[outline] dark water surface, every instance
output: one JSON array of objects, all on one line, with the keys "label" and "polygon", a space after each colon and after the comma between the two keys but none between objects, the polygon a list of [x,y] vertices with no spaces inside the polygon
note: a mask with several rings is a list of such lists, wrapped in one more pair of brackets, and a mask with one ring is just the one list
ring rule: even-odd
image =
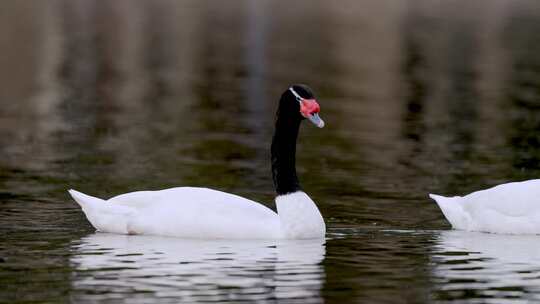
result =
[{"label": "dark water surface", "polygon": [[[540,237],[491,235],[452,231],[435,204],[427,198],[427,193],[463,194],[505,182],[540,177],[540,3],[536,1],[426,1],[225,1],[11,1],[0,3],[0,303],[176,303],[203,302],[320,303],[424,303],[428,302],[515,303],[540,300]],[[96,234],[65,190],[72,188],[104,198],[129,191],[186,185],[209,187],[242,195],[274,207],[268,154],[276,102],[281,92],[294,82],[304,82],[315,88],[327,126],[320,130],[304,124],[298,148],[298,170],[303,187],[318,204],[329,228],[326,242],[242,241],[203,241],[168,238]]]}]

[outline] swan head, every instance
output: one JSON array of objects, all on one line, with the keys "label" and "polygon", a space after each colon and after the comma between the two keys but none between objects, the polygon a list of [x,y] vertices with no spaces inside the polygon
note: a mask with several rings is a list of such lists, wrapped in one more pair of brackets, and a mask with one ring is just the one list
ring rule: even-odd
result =
[{"label": "swan head", "polygon": [[295,106],[296,112],[300,114],[300,119],[307,119],[319,128],[323,128],[325,124],[323,120],[319,117],[320,107],[314,96],[313,91],[306,85],[300,84],[296,84],[289,87],[287,91],[283,94],[289,96],[295,100],[296,108]]},{"label": "swan head", "polygon": [[295,84],[286,89],[281,96],[276,114],[275,127],[274,135],[272,140],[271,149],[272,174],[275,188],[278,195],[293,193],[301,189],[299,181],[296,172],[296,146],[301,123],[305,118],[320,128],[324,127],[324,121],[319,117],[320,107],[315,98],[313,92],[307,85]]}]

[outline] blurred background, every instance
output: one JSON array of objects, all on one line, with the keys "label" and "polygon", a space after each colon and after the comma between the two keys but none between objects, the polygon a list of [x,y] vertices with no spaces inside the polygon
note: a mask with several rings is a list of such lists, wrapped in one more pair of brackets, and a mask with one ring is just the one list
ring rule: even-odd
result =
[{"label": "blurred background", "polygon": [[[190,284],[172,289],[216,293],[215,301],[235,300],[337,302],[406,302],[519,299],[539,299],[538,283],[489,255],[490,264],[478,266],[489,274],[499,270],[498,276],[484,276],[481,270],[455,279],[481,249],[455,248],[446,220],[426,193],[460,195],[506,182],[540,177],[540,2],[532,0],[366,1],[161,1],[5,1],[0,2],[0,286],[0,303],[111,300],[168,302],[185,299],[182,294],[160,297],[154,281],[114,287],[108,279],[76,284],[79,277],[92,276],[103,268],[79,270],[78,250],[93,230],[65,190],[72,188],[104,198],[125,192],[185,185],[211,187],[261,201],[273,208],[273,188],[270,173],[269,150],[278,96],[293,83],[306,83],[315,90],[327,126],[320,130],[306,124],[302,127],[296,164],[303,187],[317,202],[330,230],[315,286],[306,290],[302,278],[286,293],[240,287],[223,290],[221,286],[195,291]],[[458,266],[439,271],[449,253],[464,255]],[[122,275],[112,272],[104,277],[122,282]],[[492,242],[504,247],[506,241]]]}]

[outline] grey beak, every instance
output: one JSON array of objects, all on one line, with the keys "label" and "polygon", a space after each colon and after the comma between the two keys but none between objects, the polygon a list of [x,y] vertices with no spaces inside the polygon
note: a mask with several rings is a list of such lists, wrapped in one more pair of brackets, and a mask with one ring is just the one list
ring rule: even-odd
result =
[{"label": "grey beak", "polygon": [[321,119],[318,113],[315,113],[311,115],[308,115],[307,119],[308,119],[315,125],[320,128],[323,128],[325,125],[324,121]]}]

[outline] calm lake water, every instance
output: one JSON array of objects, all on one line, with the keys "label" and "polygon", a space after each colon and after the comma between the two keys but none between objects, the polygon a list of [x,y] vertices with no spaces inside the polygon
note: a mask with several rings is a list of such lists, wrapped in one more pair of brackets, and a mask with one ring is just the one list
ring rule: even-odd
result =
[{"label": "calm lake water", "polygon": [[[437,206],[426,195],[431,192],[450,195],[463,194],[501,183],[540,177],[540,4],[537,0],[375,1],[229,1],[222,3],[211,1],[8,1],[0,3],[0,294],[0,303],[153,303],[228,302],[295,303],[519,303],[540,301],[540,236],[510,236],[452,231]],[[278,96],[293,82],[307,83],[316,91],[327,126],[322,130],[306,124],[301,129],[297,163],[300,179],[306,192],[317,202],[329,228],[326,241],[211,241],[96,233],[66,191],[69,187],[104,198],[135,190],[158,189],[184,185],[209,187],[238,194],[274,207],[269,158],[269,148]]]}]

